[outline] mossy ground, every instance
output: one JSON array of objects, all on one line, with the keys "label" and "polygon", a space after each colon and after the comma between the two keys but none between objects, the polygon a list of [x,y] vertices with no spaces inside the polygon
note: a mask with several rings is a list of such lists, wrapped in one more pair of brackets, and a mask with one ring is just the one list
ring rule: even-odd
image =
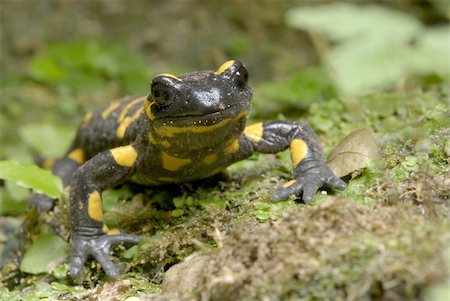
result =
[{"label": "mossy ground", "polygon": [[[356,300],[365,298],[390,300],[423,298],[430,286],[445,281],[448,276],[448,236],[450,232],[448,217],[450,212],[447,144],[450,138],[448,127],[448,112],[439,108],[446,100],[420,92],[412,106],[420,106],[423,98],[433,99],[431,103],[424,105],[426,111],[417,110],[396,118],[397,128],[390,127],[390,132],[376,132],[381,156],[366,169],[349,179],[347,190],[329,195],[318,194],[312,205],[305,205],[292,199],[278,203],[270,202],[270,194],[276,186],[290,178],[289,154],[255,156],[231,167],[227,175],[204,182],[181,186],[171,186],[152,189],[142,187],[126,186],[128,200],[120,200],[110,206],[105,218],[109,223],[145,237],[139,245],[130,248],[116,247],[113,253],[116,259],[127,263],[122,267],[128,272],[121,277],[116,293],[124,297],[138,294],[157,292],[166,270],[193,252],[200,252],[209,256],[210,260],[194,293],[184,297],[211,300],[247,299],[258,300],[265,296],[268,300],[315,299]],[[79,295],[73,291],[69,279],[64,277],[66,265],[61,268],[63,277],[58,279],[55,274],[31,277],[21,273],[13,263],[2,270],[3,284],[30,291],[30,285],[36,281],[53,284],[32,285],[33,294],[44,287],[55,295],[63,293],[67,296],[96,296],[110,290],[112,284],[107,284],[98,264],[92,261],[86,268],[85,288],[94,288]],[[26,220],[28,241],[43,231],[55,233],[64,238],[69,238],[69,219],[66,201],[62,200],[53,212],[39,215],[31,214]],[[383,128],[379,123],[390,116],[370,109],[366,115],[371,129]],[[336,120],[336,135],[343,136],[339,128],[346,128],[345,120]],[[332,136],[318,132],[325,143],[335,143]],[[405,109],[403,101],[397,101],[398,107],[394,111]],[[325,115],[328,105],[324,105],[321,112]],[[416,131],[405,130],[412,126]]]}]

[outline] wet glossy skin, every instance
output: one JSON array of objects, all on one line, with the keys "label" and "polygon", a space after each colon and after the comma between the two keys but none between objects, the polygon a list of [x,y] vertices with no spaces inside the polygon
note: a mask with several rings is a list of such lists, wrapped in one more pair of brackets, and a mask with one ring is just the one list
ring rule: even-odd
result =
[{"label": "wet glossy skin", "polygon": [[293,179],[274,192],[273,199],[280,200],[292,195],[299,195],[307,204],[320,186],[344,189],[345,183],[335,177],[325,164],[319,141],[313,131],[305,124],[287,121],[269,121],[246,126],[253,91],[248,85],[248,72],[239,61],[227,61],[215,71],[201,71],[176,76],[168,74],[159,75],[153,79],[149,97],[119,99],[98,111],[86,114],[73,144],[66,157],[58,161],[52,171],[61,177],[65,185],[71,185],[70,200],[73,232],[72,239],[73,250],[71,276],[78,277],[88,256],[95,257],[108,275],[114,277],[117,273],[108,253],[110,245],[121,242],[137,243],[138,237],[111,231],[104,225],[101,194],[104,189],[129,181],[150,185],[169,183],[178,183],[202,179],[218,173],[234,162],[247,158],[254,152],[275,153],[290,148],[294,168]]}]

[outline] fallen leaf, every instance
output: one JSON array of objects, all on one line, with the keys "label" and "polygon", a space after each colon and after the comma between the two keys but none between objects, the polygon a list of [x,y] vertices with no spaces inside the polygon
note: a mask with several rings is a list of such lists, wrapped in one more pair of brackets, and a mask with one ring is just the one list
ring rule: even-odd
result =
[{"label": "fallen leaf", "polygon": [[21,163],[14,161],[6,160],[4,161],[0,161],[0,179],[10,180],[19,185],[26,188],[31,188],[39,193],[44,193],[53,198],[56,198],[61,195],[63,191],[63,187],[61,179],[50,172],[32,164]]},{"label": "fallen leaf", "polygon": [[378,156],[378,148],[372,133],[367,129],[359,129],[346,136],[333,150],[329,155],[327,159],[327,163],[330,168],[337,177],[343,177],[359,169],[367,167],[369,160]]},{"label": "fallen leaf", "polygon": [[54,235],[41,235],[35,242],[26,252],[22,261],[20,268],[21,271],[27,273],[32,274],[47,273],[53,271],[59,263],[60,264],[67,256],[69,244],[59,237]]}]

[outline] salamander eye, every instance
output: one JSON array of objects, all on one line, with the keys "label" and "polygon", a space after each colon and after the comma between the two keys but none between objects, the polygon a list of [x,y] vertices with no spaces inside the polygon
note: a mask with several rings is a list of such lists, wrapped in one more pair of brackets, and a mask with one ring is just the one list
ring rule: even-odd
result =
[{"label": "salamander eye", "polygon": [[241,62],[233,60],[230,60],[221,65],[216,71],[215,74],[231,80],[234,81],[235,85],[242,89],[246,87],[248,82],[249,76],[249,74],[247,70]]},{"label": "salamander eye", "polygon": [[174,100],[177,94],[175,89],[166,83],[160,81],[154,80],[151,86],[151,97],[155,104],[159,107],[164,107],[170,105]]},{"label": "salamander eye", "polygon": [[242,65],[241,65],[238,69],[235,74],[234,80],[236,84],[239,88],[245,88],[248,82],[249,76],[249,74],[246,68]]}]

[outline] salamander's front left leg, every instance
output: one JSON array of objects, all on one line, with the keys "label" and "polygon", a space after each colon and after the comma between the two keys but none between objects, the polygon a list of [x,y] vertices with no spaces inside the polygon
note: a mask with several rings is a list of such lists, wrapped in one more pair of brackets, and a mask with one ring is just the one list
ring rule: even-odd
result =
[{"label": "salamander's front left leg", "polygon": [[331,188],[343,189],[347,186],[341,179],[337,178],[326,164],[320,142],[313,130],[307,125],[295,122],[285,121],[269,121],[271,122],[258,123],[247,127],[244,132],[244,137],[251,142],[254,150],[263,153],[275,153],[290,148],[292,161],[294,166],[293,179],[282,186],[272,195],[272,200],[281,200],[293,195],[301,196],[304,203],[309,203],[317,190],[321,187],[325,186]]},{"label": "salamander's front left leg", "polygon": [[[64,187],[66,187],[70,184],[71,178],[76,169],[85,162],[85,154],[83,148],[77,146],[77,139],[66,154],[64,158],[57,160],[51,168],[52,173],[57,176],[61,178]],[[30,203],[31,207],[36,207],[40,211],[46,212],[51,210],[54,205],[54,199],[50,197],[45,194],[39,193],[34,193],[30,199]]]},{"label": "salamander's front left leg", "polygon": [[110,236],[103,221],[102,199],[101,194],[104,189],[115,186],[124,182],[134,173],[136,162],[138,155],[133,145],[129,145],[112,149],[101,153],[92,158],[79,168],[74,174],[72,180],[70,196],[70,204],[72,224],[72,254],[70,274],[72,278],[78,277],[88,257],[91,256],[97,260],[101,265],[106,274],[111,277],[117,276],[116,268],[112,262],[109,253],[109,249],[111,245],[122,242],[131,243],[136,243],[140,240],[137,236],[117,233]]}]

